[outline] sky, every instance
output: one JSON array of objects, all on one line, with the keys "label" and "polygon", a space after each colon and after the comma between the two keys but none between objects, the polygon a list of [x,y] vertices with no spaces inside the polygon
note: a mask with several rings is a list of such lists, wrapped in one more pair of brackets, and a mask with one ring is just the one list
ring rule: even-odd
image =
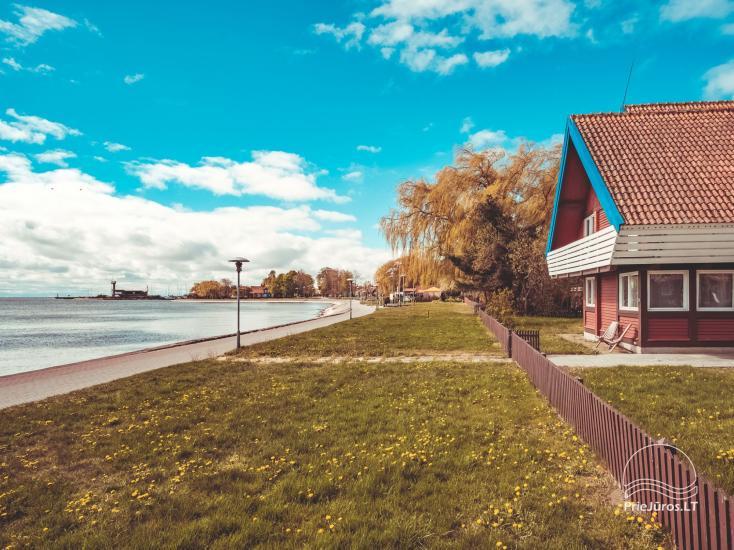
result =
[{"label": "sky", "polygon": [[0,296],[106,293],[113,277],[121,288],[151,287],[154,292],[182,292],[196,280],[232,276],[231,256],[249,257],[242,282],[258,283],[269,270],[304,269],[314,274],[323,266],[355,270],[361,279],[371,279],[376,266],[393,256],[378,229],[379,219],[395,206],[395,188],[405,179],[432,178],[461,147],[513,149],[524,140],[550,145],[560,140],[568,114],[619,110],[632,66],[627,103],[734,98],[734,1],[725,0],[668,0],[657,2],[594,0],[390,0],[243,2],[40,0],[32,3],[0,3]]}]

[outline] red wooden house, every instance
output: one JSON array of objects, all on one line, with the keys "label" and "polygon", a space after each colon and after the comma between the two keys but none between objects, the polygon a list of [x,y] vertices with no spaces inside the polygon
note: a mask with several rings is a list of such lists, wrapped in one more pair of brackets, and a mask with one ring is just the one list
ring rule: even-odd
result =
[{"label": "red wooden house", "polygon": [[585,336],[594,340],[614,321],[630,326],[622,345],[632,351],[678,351],[734,347],[734,101],[630,105],[620,113],[573,115],[568,120],[547,251],[547,266],[552,277],[583,277]]}]

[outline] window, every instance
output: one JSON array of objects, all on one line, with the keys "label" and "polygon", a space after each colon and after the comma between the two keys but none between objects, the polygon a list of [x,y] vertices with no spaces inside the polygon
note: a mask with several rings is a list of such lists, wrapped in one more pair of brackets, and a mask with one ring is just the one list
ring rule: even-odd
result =
[{"label": "window", "polygon": [[592,234],[595,230],[595,214],[593,213],[584,219],[583,224],[583,233],[584,237]]},{"label": "window", "polygon": [[596,279],[593,277],[589,277],[585,279],[585,307],[595,307],[596,283]]},{"label": "window", "polygon": [[725,311],[734,310],[734,271],[697,271],[697,306],[698,310]]},{"label": "window", "polygon": [[637,311],[639,306],[639,277],[637,272],[625,273],[619,275],[619,308],[622,310]]},{"label": "window", "polygon": [[653,311],[688,311],[688,271],[650,271],[648,274],[648,310]]}]

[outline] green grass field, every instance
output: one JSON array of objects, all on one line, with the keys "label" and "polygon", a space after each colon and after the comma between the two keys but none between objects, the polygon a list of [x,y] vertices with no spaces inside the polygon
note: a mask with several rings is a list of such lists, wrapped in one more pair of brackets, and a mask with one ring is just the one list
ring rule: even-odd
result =
[{"label": "green grass field", "polygon": [[541,349],[544,353],[551,354],[594,354],[593,350],[585,346],[574,343],[559,336],[561,334],[577,334],[581,335],[583,332],[582,320],[578,318],[544,317],[540,316],[516,316],[514,319],[516,329],[534,329],[540,331],[541,343]]},{"label": "green grass field", "polygon": [[502,354],[497,341],[487,339],[487,331],[476,320],[468,307],[460,303],[450,303],[432,302],[407,305],[401,308],[387,308],[380,310],[379,315],[359,318],[348,323],[339,323],[318,331],[309,332],[245,348],[242,353],[247,356],[264,355],[269,356],[392,356],[463,353]]},{"label": "green grass field", "polygon": [[[282,365],[251,362],[246,355],[170,367],[37,403],[0,411],[0,547],[80,548],[156,547],[197,548],[293,547],[356,548],[655,548],[663,542],[662,531],[648,518],[627,517],[610,502],[611,480],[590,452],[536,393],[521,370],[512,364],[446,361],[374,364],[366,362],[310,363],[306,353],[337,355],[387,353],[417,354],[486,350],[490,340],[479,321],[457,305],[433,304],[430,321],[421,307],[382,311],[370,317],[260,347],[259,353],[282,353],[303,358]],[[398,339],[382,330],[387,326],[404,336]],[[374,349],[364,338],[376,338]]]},{"label": "green grass field", "polygon": [[586,369],[576,369],[576,374],[582,377],[586,385],[601,397],[607,400],[655,437],[664,437],[687,453],[698,470],[730,494],[734,494],[734,397],[734,369],[718,369],[683,367],[625,367]]}]

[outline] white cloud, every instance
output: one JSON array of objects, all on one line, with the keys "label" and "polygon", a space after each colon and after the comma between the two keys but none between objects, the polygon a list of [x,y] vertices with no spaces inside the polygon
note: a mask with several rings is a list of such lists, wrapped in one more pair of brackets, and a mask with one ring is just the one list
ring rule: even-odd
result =
[{"label": "white cloud", "polygon": [[661,19],[673,22],[678,22],[698,18],[714,18],[716,19],[725,17],[734,11],[734,3],[729,0],[670,0],[660,8],[660,15]]},{"label": "white cloud", "polygon": [[356,222],[357,220],[355,216],[341,212],[318,209],[313,211],[312,213],[314,217],[320,220],[334,222]]},{"label": "white cloud", "polygon": [[481,150],[491,148],[502,147],[508,140],[508,136],[504,130],[495,130],[484,129],[469,135],[468,142],[474,149]]},{"label": "white cloud", "polygon": [[314,31],[317,35],[321,35],[325,34],[333,36],[337,42],[341,43],[343,41],[346,48],[359,47],[362,38],[365,31],[365,25],[360,22],[355,21],[342,28],[336,26],[332,24],[318,23],[314,25]]},{"label": "white cloud", "polygon": [[636,26],[639,21],[639,15],[636,14],[631,17],[621,22],[621,29],[624,34],[630,34],[634,32]]},{"label": "white cloud", "polygon": [[114,152],[129,151],[131,148],[123,144],[113,142],[105,141],[103,145],[104,145],[105,149],[110,152]]},{"label": "white cloud", "polygon": [[218,195],[260,195],[288,201],[326,200],[341,203],[349,201],[348,197],[339,196],[334,190],[320,187],[316,183],[318,173],[311,169],[306,161],[297,154],[278,151],[252,151],[252,161],[238,162],[224,157],[204,157],[197,167],[171,160],[163,160],[151,163],[135,162],[127,164],[128,171],[139,178],[145,187],[161,189],[165,189],[168,183],[176,183],[189,187],[209,190]]},{"label": "white cloud", "polygon": [[15,71],[21,71],[23,68],[21,64],[17,62],[14,58],[10,57],[8,58],[4,58],[2,59],[2,63],[8,66]]},{"label": "white cloud", "polygon": [[9,22],[11,21],[0,20],[0,34],[6,35],[6,39],[21,46],[25,46],[34,43],[45,33],[49,31],[55,30],[59,31],[68,28],[72,28],[77,25],[76,21],[69,18],[53,12],[38,8],[17,5],[14,13],[19,19],[17,23]]},{"label": "white cloud", "polygon": [[461,53],[444,58],[438,59],[435,70],[438,74],[446,75],[451,74],[456,67],[469,63],[466,54]]},{"label": "white cloud", "polygon": [[[354,221],[327,211],[313,211],[307,206],[287,208],[264,206],[218,208],[210,211],[191,211],[167,206],[136,196],[117,196],[112,186],[75,169],[57,169],[45,172],[34,172],[28,159],[22,155],[8,154],[0,157],[0,232],[3,236],[3,245],[0,249],[0,293],[49,293],[59,290],[92,288],[95,292],[106,291],[109,279],[147,282],[153,285],[167,285],[174,281],[186,282],[232,276],[227,258],[243,253],[243,242],[250,260],[245,277],[245,284],[259,281],[271,269],[282,271],[300,267],[313,274],[325,265],[354,270],[371,275],[376,267],[391,256],[386,249],[368,247],[351,235],[329,235],[321,228],[319,220]],[[49,275],[53,275],[53,290],[48,288]]]},{"label": "white cloud", "polygon": [[139,82],[145,78],[145,75],[141,73],[137,73],[130,75],[126,75],[123,79],[124,83],[128,85],[131,85],[136,83]]},{"label": "white cloud", "polygon": [[362,151],[376,154],[377,153],[381,152],[382,148],[380,146],[364,145],[359,145],[356,147],[357,151]]},{"label": "white cloud", "polygon": [[704,75],[706,82],[704,90],[704,94],[707,99],[734,99],[734,59],[728,62],[709,69]]},{"label": "white cloud", "polygon": [[77,155],[73,152],[62,149],[56,149],[33,155],[38,162],[52,164],[63,167],[68,167],[67,159],[76,158]]},{"label": "white cloud", "polygon": [[33,67],[25,67],[17,61],[12,57],[7,57],[2,59],[2,63],[10,67],[15,71],[25,71],[42,74],[47,74],[55,70],[55,68],[47,64],[40,64]]},{"label": "white cloud", "polygon": [[362,171],[357,170],[353,170],[344,174],[341,178],[345,181],[354,182],[358,182],[362,181],[364,175]]},{"label": "white cloud", "polygon": [[37,116],[23,115],[18,114],[14,109],[10,108],[4,113],[15,120],[11,121],[4,121],[0,118],[0,140],[38,144],[44,143],[47,137],[51,136],[59,140],[63,139],[70,135],[75,136],[81,135],[80,131],[66,126],[60,123],[50,121]]},{"label": "white cloud", "polygon": [[473,129],[474,125],[474,123],[471,117],[465,117],[462,122],[462,124],[460,130],[461,133],[468,133]]},{"label": "white cloud", "polygon": [[722,25],[721,30],[722,33],[726,35],[734,35],[734,23],[727,23],[729,24]]},{"label": "white cloud", "polygon": [[478,66],[484,68],[491,67],[495,67],[507,61],[510,55],[510,49],[505,49],[480,52],[474,52],[473,57]]},{"label": "white cloud", "polygon": [[571,20],[575,5],[567,0],[475,0],[471,2],[474,11],[467,16],[469,23],[474,25],[480,32],[480,39],[510,38],[520,35],[534,36],[539,38],[558,37],[567,37],[575,34],[576,27]]},{"label": "white cloud", "polygon": [[[469,63],[467,52],[456,51],[470,37],[486,40],[507,39],[520,35],[526,35],[541,38],[575,36],[578,30],[572,19],[575,5],[569,0],[382,0],[381,4],[371,11],[370,15],[354,14],[355,21],[343,28],[332,24],[320,23],[315,26],[316,34],[330,34],[339,42],[344,42],[347,49],[361,43],[363,35],[367,37],[366,43],[378,49],[384,59],[392,59],[397,50],[399,61],[415,72],[431,71],[443,75],[450,74],[458,66]],[[480,67],[492,67],[506,61],[510,52],[505,49],[486,52],[474,52],[472,56]]]}]

